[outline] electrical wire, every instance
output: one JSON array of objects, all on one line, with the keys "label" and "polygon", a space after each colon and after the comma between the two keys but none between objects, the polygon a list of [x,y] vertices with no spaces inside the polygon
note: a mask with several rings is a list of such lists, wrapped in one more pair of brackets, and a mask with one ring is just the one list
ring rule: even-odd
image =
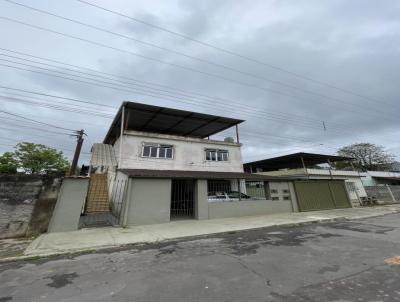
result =
[{"label": "electrical wire", "polygon": [[[142,41],[133,37],[111,31],[105,28],[96,26],[73,19],[69,18],[44,10],[10,0],[2,0],[10,3],[31,10],[73,23],[102,32],[133,41],[142,44],[165,51],[180,55],[185,57],[191,59],[214,66],[238,73],[246,76],[265,81],[282,86],[300,91],[305,93],[329,99],[336,99],[329,96],[299,87],[280,81],[275,80],[271,79],[235,68],[208,60],[170,49],[161,46],[153,43]],[[366,99],[369,102],[374,104],[377,102]]]},{"label": "electrical wire", "polygon": [[[208,76],[217,78],[243,86],[245,86],[256,89],[271,93],[282,95],[293,99],[297,101],[302,100],[297,96],[281,92],[273,89],[263,87],[246,82],[240,81],[230,78],[216,74],[210,73],[174,63],[163,61],[154,57],[150,57],[124,49],[119,48],[108,45],[98,42],[68,34],[57,31],[39,26],[18,20],[11,18],[0,16],[0,19],[37,29],[55,34],[74,39],[105,48],[111,49],[120,52],[126,53],[144,59],[163,64],[175,67],[181,69],[201,74]],[[345,101],[330,97],[328,98],[333,101],[342,103],[347,106],[352,106],[358,108],[360,107],[357,104],[349,103]],[[363,109],[369,109],[387,115],[387,113],[380,111],[380,109],[363,106],[362,110]],[[319,99],[315,101],[323,101]]]},{"label": "electrical wire", "polygon": [[126,18],[132,21],[140,23],[158,30],[160,30],[179,37],[222,52],[245,60],[256,64],[265,66],[290,75],[305,80],[324,86],[361,98],[370,100],[376,102],[382,103],[382,101],[353,91],[345,88],[340,87],[336,85],[332,84],[295,72],[289,70],[248,56],[217,46],[208,42],[203,41],[193,38],[181,33],[151,23],[110,9],[82,0],[75,0],[79,2],[113,14],[121,17]]}]

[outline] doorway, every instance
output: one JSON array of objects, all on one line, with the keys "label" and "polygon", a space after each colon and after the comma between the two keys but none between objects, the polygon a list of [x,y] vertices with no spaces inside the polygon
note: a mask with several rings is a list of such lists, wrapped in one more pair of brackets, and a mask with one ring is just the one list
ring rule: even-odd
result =
[{"label": "doorway", "polygon": [[194,218],[194,180],[182,180],[176,179],[178,180],[172,180],[171,201],[171,207],[170,211],[171,219],[190,219]]}]

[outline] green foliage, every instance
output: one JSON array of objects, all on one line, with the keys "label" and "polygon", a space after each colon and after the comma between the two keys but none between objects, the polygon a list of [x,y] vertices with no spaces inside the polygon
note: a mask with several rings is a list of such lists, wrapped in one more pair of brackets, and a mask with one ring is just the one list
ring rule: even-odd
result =
[{"label": "green foliage", "polygon": [[25,142],[23,142],[16,145],[16,149],[15,152],[5,152],[0,158],[0,173],[16,173],[18,169],[28,174],[45,174],[61,172],[63,173],[67,171],[69,166],[69,162],[64,156],[62,152],[44,145]]},{"label": "green foliage", "polygon": [[358,143],[343,147],[337,151],[338,155],[343,156],[351,157],[355,159],[354,165],[360,169],[365,170],[375,170],[382,169],[383,166],[392,163],[394,160],[394,156],[386,152],[382,146],[376,145],[369,143]]},{"label": "green foliage", "polygon": [[18,163],[14,156],[15,155],[11,152],[6,152],[2,155],[0,155],[0,173],[7,174],[15,174],[17,173]]}]

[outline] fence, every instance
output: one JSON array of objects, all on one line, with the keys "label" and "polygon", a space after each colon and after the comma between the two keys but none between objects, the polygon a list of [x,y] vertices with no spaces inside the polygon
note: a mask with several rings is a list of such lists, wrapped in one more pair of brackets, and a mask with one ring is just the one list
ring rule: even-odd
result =
[{"label": "fence", "polygon": [[383,185],[381,186],[366,186],[365,189],[369,197],[376,198],[378,202],[389,203],[399,203],[400,201],[400,186],[395,186]]},{"label": "fence", "polygon": [[207,180],[208,188],[208,202],[230,201],[253,200],[262,200],[269,199],[270,196],[268,183],[263,181],[250,181],[242,179],[234,179],[230,180]]}]

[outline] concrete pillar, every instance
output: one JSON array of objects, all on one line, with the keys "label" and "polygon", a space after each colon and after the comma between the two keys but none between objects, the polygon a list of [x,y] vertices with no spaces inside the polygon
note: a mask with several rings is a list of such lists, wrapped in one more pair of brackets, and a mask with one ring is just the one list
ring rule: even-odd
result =
[{"label": "concrete pillar", "polygon": [[195,182],[195,218],[200,220],[203,219],[207,219],[209,218],[208,211],[208,197],[207,180],[201,179],[200,179]]},{"label": "concrete pillar", "polygon": [[297,201],[297,197],[295,189],[294,184],[293,182],[288,182],[288,188],[290,192],[292,205],[293,212],[299,212],[298,202]]}]

